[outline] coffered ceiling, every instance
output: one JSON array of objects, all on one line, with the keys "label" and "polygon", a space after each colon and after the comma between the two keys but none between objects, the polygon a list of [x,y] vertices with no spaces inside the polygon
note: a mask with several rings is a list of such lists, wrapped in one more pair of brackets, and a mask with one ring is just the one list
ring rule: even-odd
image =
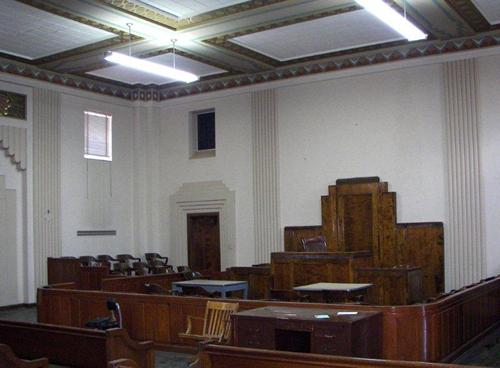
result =
[{"label": "coffered ceiling", "polygon": [[[425,41],[409,42],[356,4],[353,0],[52,0],[1,0],[0,5],[0,71],[17,74],[127,98],[162,99],[261,82],[372,64],[448,52],[500,45],[500,0],[385,0],[401,14],[404,6],[408,18],[430,36]],[[174,58],[173,39],[176,39],[175,66],[198,75],[201,79],[188,85],[142,72],[138,72],[104,61],[106,51],[117,51],[171,66]],[[127,23],[132,23],[129,36]]]}]

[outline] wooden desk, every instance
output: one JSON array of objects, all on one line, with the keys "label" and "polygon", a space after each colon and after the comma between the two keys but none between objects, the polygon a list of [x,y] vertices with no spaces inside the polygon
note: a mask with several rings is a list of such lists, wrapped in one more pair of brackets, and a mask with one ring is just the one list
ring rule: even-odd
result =
[{"label": "wooden desk", "polygon": [[[369,358],[380,358],[382,350],[382,314],[378,312],[369,312],[359,311],[355,314],[349,315],[342,314],[343,311],[331,309],[296,308],[288,307],[264,307],[236,313],[231,316],[233,322],[234,336],[234,345],[242,347],[289,351],[362,357]],[[329,318],[317,318],[322,315]]]},{"label": "wooden desk", "polygon": [[176,282],[172,282],[172,289],[175,291],[182,291],[183,288],[195,287],[199,287],[203,289],[208,292],[220,292],[222,297],[222,298],[226,298],[226,293],[229,291],[236,291],[243,290],[243,298],[247,300],[248,294],[248,283],[245,281],[217,280],[197,279],[197,280],[180,281]]},{"label": "wooden desk", "polygon": [[295,287],[294,290],[307,295],[311,295],[313,302],[315,299],[315,295],[319,301],[329,303],[335,303],[339,302],[342,303],[352,301],[362,301],[364,296],[367,294],[368,289],[374,286],[370,283],[316,283],[307,285]]}]

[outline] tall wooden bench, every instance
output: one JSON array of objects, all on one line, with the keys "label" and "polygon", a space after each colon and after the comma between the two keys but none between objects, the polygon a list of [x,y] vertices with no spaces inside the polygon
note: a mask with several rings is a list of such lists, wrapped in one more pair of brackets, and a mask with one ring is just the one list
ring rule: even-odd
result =
[{"label": "tall wooden bench", "polygon": [[48,368],[48,358],[41,358],[34,360],[23,360],[17,357],[9,346],[4,344],[0,344],[0,367],[5,368]]},{"label": "tall wooden bench", "polygon": [[106,368],[108,364],[118,359],[129,359],[135,361],[138,366],[145,368],[154,368],[154,360],[153,341],[140,342],[130,339],[126,330],[117,328],[105,331],[38,323],[29,323],[13,321],[0,320],[0,343],[8,345],[16,355],[23,359],[34,359],[46,357],[51,364],[82,368]]}]

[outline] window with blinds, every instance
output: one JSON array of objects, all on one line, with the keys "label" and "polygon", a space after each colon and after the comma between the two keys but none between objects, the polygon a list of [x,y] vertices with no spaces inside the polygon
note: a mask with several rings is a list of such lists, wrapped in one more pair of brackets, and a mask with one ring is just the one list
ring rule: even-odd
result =
[{"label": "window with blinds", "polygon": [[112,116],[100,113],[85,111],[85,138],[84,157],[88,159],[106,160],[111,162],[112,158]]}]

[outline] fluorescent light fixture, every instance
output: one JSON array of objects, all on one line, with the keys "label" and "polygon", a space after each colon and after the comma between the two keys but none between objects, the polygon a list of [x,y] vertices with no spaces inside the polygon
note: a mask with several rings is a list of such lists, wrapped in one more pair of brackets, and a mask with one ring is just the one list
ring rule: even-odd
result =
[{"label": "fluorescent light fixture", "polygon": [[393,9],[382,0],[354,0],[372,14],[409,40],[411,41],[426,39],[427,35]]},{"label": "fluorescent light fixture", "polygon": [[115,52],[109,52],[105,58],[108,61],[149,73],[181,81],[188,83],[193,82],[199,79],[196,75],[188,72],[149,61],[129,56]]}]

